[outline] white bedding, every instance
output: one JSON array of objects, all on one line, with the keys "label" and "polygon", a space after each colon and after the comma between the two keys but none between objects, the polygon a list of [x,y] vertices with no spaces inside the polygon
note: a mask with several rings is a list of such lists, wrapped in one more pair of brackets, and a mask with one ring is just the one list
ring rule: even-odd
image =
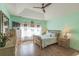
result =
[{"label": "white bedding", "polygon": [[47,34],[42,36],[41,35],[42,43],[42,48],[43,48],[51,44],[53,44],[57,42],[57,40],[55,34],[51,36],[49,35],[51,34]]},{"label": "white bedding", "polygon": [[42,48],[43,48],[51,44],[53,44],[57,42],[56,38],[49,38],[45,39],[42,39]]}]

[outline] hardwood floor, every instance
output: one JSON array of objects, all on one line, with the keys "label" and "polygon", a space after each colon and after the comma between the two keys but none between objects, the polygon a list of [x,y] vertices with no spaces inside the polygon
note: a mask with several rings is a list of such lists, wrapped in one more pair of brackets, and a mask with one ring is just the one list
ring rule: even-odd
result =
[{"label": "hardwood floor", "polygon": [[11,46],[13,47],[3,48],[5,47],[1,48],[0,49],[0,56],[15,56],[15,46]]},{"label": "hardwood floor", "polygon": [[39,49],[41,48],[35,44],[34,45],[32,41],[28,41],[26,42],[21,43],[21,45],[16,46],[16,55],[19,56],[69,56],[78,55],[79,53],[79,52],[75,51],[75,50],[61,47],[56,44],[51,45],[43,49]]}]

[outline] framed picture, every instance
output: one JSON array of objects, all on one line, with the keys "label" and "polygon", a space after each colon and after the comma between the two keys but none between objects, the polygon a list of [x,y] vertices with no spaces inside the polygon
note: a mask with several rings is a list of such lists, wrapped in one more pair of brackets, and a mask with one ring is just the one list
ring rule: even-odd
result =
[{"label": "framed picture", "polygon": [[37,25],[37,27],[40,27],[40,25]]},{"label": "framed picture", "polygon": [[24,24],[25,28],[27,25],[28,24]]},{"label": "framed picture", "polygon": [[20,27],[20,23],[16,22],[12,22],[12,27]]}]

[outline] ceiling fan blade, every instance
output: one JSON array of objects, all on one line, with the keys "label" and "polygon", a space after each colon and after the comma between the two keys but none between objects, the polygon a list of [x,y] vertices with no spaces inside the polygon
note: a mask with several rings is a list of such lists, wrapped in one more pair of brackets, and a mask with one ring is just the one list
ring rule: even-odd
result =
[{"label": "ceiling fan blade", "polygon": [[45,14],[45,9],[43,7],[43,11]]},{"label": "ceiling fan blade", "polygon": [[49,3],[45,5],[44,8],[52,4],[53,3]]},{"label": "ceiling fan blade", "polygon": [[41,10],[41,7],[32,7],[35,8],[40,8]]},{"label": "ceiling fan blade", "polygon": [[44,8],[44,3],[42,3],[42,8]]}]

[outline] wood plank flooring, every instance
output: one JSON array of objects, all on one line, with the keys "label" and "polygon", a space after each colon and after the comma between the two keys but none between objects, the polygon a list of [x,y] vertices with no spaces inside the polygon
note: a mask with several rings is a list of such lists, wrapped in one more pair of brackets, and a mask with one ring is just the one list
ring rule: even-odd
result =
[{"label": "wood plank flooring", "polygon": [[76,51],[72,49],[66,48],[61,47],[56,44],[51,45],[43,49],[39,49],[41,48],[35,44],[34,45],[32,41],[28,41],[26,42],[21,43],[21,45],[16,46],[16,55],[19,56],[73,56],[74,54],[74,56],[79,54],[79,52]]},{"label": "wood plank flooring", "polygon": [[1,48],[0,51],[0,56],[15,56],[15,46],[7,48]]}]

